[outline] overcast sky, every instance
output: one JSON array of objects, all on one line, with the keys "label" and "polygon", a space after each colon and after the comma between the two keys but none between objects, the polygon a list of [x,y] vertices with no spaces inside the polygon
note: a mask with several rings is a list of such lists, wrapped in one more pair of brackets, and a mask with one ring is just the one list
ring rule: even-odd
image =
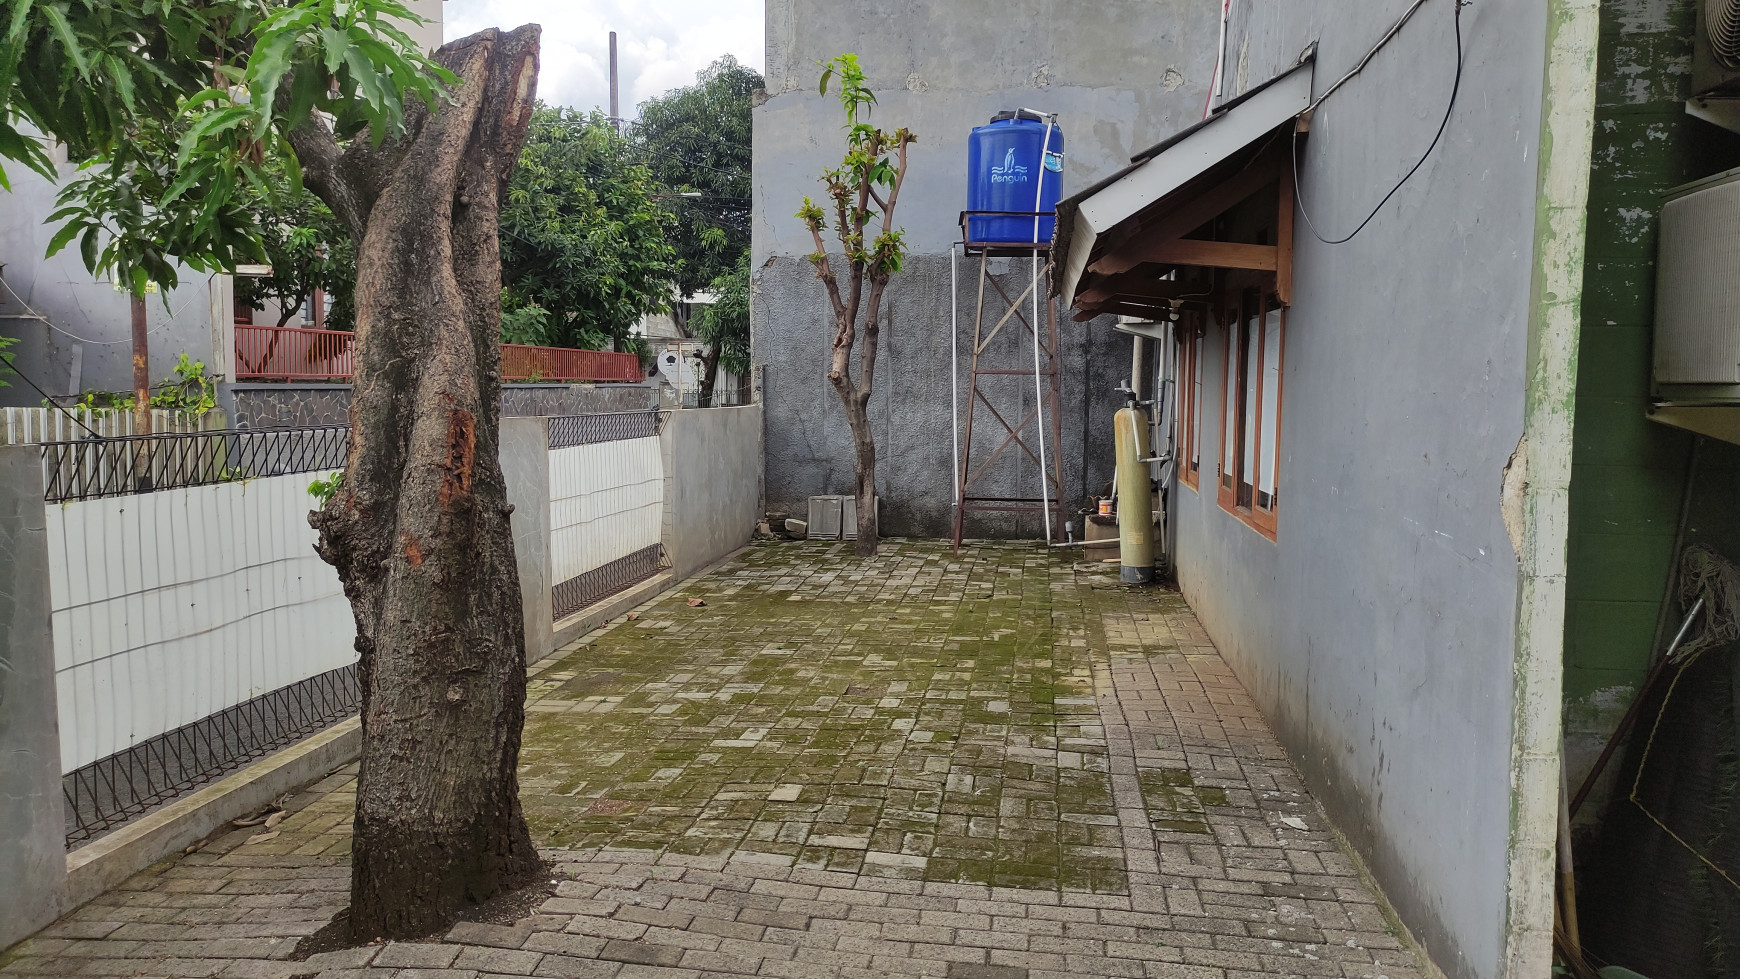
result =
[{"label": "overcast sky", "polygon": [[696,73],[727,52],[759,72],[764,68],[763,0],[449,0],[444,4],[445,38],[452,40],[491,26],[510,28],[534,21],[544,27],[538,95],[547,103],[581,108],[608,107],[608,32],[617,31],[621,110],[624,117],[634,119],[638,102],[694,81]]}]

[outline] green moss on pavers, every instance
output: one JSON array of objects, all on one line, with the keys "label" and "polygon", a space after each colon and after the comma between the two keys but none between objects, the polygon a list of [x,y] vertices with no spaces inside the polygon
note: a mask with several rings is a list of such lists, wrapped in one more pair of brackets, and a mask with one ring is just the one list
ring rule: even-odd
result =
[{"label": "green moss on pavers", "polygon": [[[720,571],[566,652],[546,674],[526,728],[522,786],[528,817],[541,844],[626,846],[712,856],[736,848],[787,856],[803,865],[986,883],[1002,878],[1028,886],[1114,888],[1124,879],[1121,861],[1079,852],[1065,859],[1059,846],[1117,849],[1117,826],[1092,823],[1114,811],[1093,692],[1093,669],[1107,663],[1106,620],[1121,622],[1117,655],[1158,652],[1143,646],[1144,621],[1180,604],[1176,596],[1118,591],[1107,574],[1084,576],[1029,543],[987,543],[957,561],[941,543],[892,541],[869,568],[838,545],[811,543],[756,547]],[[1086,732],[1091,740],[1050,758],[1009,756],[1014,747],[1049,753]],[[967,819],[988,819],[989,840],[967,836]],[[923,861],[865,863],[866,849]],[[776,786],[797,785],[798,799],[768,799]],[[708,596],[706,610],[689,609],[683,600],[690,593]],[[850,836],[854,846],[819,846],[817,838]],[[1225,803],[1198,793],[1200,805]]]}]

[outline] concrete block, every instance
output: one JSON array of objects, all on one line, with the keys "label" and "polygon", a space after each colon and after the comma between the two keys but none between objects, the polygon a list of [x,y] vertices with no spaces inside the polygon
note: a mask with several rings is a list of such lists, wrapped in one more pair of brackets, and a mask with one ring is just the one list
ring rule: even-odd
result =
[{"label": "concrete block", "polygon": [[666,520],[665,545],[677,580],[683,580],[747,543],[764,512],[761,503],[762,449],[762,410],[760,405],[680,410],[670,413],[660,437],[666,464]]},{"label": "concrete block", "polygon": [[537,417],[502,418],[499,452],[509,502],[515,507],[510,517],[523,606],[527,664],[537,662],[557,647],[552,627],[552,570],[550,550],[549,456],[546,418]]},{"label": "concrete block", "polygon": [[8,947],[54,921],[69,906],[65,878],[65,836],[53,644],[51,632],[47,537],[40,448],[34,445],[0,447],[0,565],[8,570],[0,579],[0,835],[0,933],[0,948]]}]

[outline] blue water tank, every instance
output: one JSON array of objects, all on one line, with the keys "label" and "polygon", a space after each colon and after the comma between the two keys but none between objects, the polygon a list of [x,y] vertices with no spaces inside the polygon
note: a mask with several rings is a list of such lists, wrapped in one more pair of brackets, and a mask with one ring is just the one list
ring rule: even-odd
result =
[{"label": "blue water tank", "polygon": [[1055,208],[1061,197],[1064,138],[1061,129],[1042,120],[1036,113],[1021,110],[998,113],[988,125],[977,127],[970,133],[968,149],[968,211],[1002,211],[1044,214],[1039,218],[1010,216],[968,216],[968,240],[975,243],[1014,244],[1049,243],[1053,237]]}]

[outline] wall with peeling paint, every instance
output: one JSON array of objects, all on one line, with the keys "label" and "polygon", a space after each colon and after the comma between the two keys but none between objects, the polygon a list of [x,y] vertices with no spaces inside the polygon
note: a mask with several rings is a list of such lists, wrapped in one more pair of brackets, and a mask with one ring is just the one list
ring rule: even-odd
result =
[{"label": "wall with peeling paint", "polygon": [[[1645,420],[1649,397],[1657,219],[1664,190],[1740,164],[1740,138],[1686,114],[1695,0],[1604,0],[1602,21],[1576,414],[1565,637],[1564,715],[1567,771],[1573,788],[1581,782],[1628,706],[1647,669],[1671,561],[1692,437],[1686,432]],[[1579,821],[1596,816],[1606,791],[1592,796]]]},{"label": "wall with peeling paint", "polygon": [[[794,213],[805,195],[820,197],[822,170],[838,165],[843,147],[842,116],[835,94],[818,95],[819,61],[849,50],[859,55],[879,100],[871,121],[890,129],[905,126],[919,135],[896,215],[912,254],[890,286],[877,390],[869,408],[878,443],[884,531],[937,536],[951,533],[953,492],[950,348],[950,248],[966,198],[967,134],[1000,110],[1024,107],[1057,112],[1067,139],[1064,192],[1081,188],[1126,165],[1130,156],[1201,119],[1213,67],[1219,0],[1100,0],[1087,4],[1045,0],[868,0],[847,4],[818,0],[767,0],[767,98],[755,111],[752,323],[755,361],[765,366],[767,506],[801,515],[807,495],[852,491],[852,442],[838,401],[826,379],[831,320],[822,288],[805,258],[815,247]],[[1063,323],[1062,451],[1065,494],[1074,501],[1111,479],[1110,417],[1122,402],[1111,389],[1128,374],[1129,340],[1112,336],[1107,323],[1075,324]],[[992,483],[1010,495],[1038,496],[1037,469],[1013,447],[999,459]],[[1032,378],[1008,377],[997,407],[1014,421],[1033,409]],[[1039,521],[984,518],[969,525],[969,534],[1039,534]],[[1018,322],[1013,339],[996,367],[1031,368],[1031,351]],[[1029,283],[1026,262],[993,262],[1011,297]],[[963,265],[962,329],[970,340],[974,270]],[[980,412],[980,453],[988,453],[1004,433]]]},{"label": "wall with peeling paint", "polygon": [[[1547,5],[1529,0],[1486,0],[1463,10],[1464,68],[1457,105],[1440,144],[1417,174],[1351,243],[1330,247],[1297,224],[1294,299],[1286,326],[1277,541],[1270,542],[1219,508],[1213,490],[1221,412],[1205,412],[1203,492],[1177,490],[1178,564],[1182,588],[1332,817],[1359,851],[1402,920],[1444,972],[1458,979],[1495,979],[1516,969],[1510,952],[1514,791],[1513,729],[1523,575],[1506,526],[1504,472],[1528,419],[1544,91],[1548,50]],[[1423,153],[1445,110],[1455,68],[1451,0],[1428,0],[1405,29],[1317,113],[1298,164],[1304,209],[1326,238],[1350,231]],[[1408,6],[1408,0],[1321,0],[1307,5],[1234,1],[1227,97],[1280,72],[1316,41],[1318,93],[1359,60]],[[1509,509],[1524,551],[1532,551],[1544,506],[1527,484],[1515,484]],[[1209,329],[1202,403],[1221,404],[1224,331]],[[1529,446],[1529,475],[1540,460],[1566,455],[1565,446]]]}]

